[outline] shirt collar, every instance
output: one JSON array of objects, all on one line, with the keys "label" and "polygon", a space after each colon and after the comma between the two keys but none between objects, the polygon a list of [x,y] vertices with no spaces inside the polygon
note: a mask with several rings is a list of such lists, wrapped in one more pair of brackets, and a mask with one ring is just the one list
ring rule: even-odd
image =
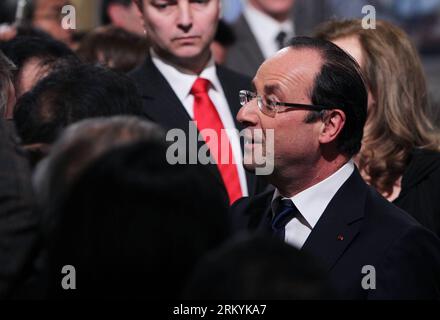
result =
[{"label": "shirt collar", "polygon": [[[336,193],[350,176],[354,170],[354,164],[353,160],[350,160],[337,171],[327,178],[290,198],[309,225],[313,229],[328,205]],[[272,201],[272,212],[274,213],[276,209],[277,198],[287,199],[281,195],[278,189],[276,189]]]},{"label": "shirt collar", "polygon": [[180,100],[183,101],[190,95],[191,89],[197,78],[203,78],[210,81],[213,89],[218,91],[220,87],[220,82],[217,75],[216,66],[212,55],[204,70],[198,75],[188,73],[178,66],[173,64],[172,63],[161,58],[155,53],[153,49],[150,49],[150,55],[154,64],[166,79]]}]

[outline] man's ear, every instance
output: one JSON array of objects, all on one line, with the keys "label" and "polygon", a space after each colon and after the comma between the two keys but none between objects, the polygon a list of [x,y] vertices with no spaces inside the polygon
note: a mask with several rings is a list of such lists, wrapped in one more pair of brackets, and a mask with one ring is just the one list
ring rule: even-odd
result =
[{"label": "man's ear", "polygon": [[320,143],[325,144],[331,143],[337,139],[345,125],[346,119],[346,115],[342,110],[338,109],[328,110],[324,117],[320,135],[319,138]]},{"label": "man's ear", "polygon": [[144,29],[144,33],[147,34],[146,22],[144,16],[143,11],[143,7],[144,5],[142,1],[144,0],[134,0],[135,4],[136,10],[135,8],[136,14],[139,18],[141,22]]},{"label": "man's ear", "polygon": [[107,10],[107,14],[110,18],[112,24],[118,27],[119,27],[123,26],[123,22],[126,18],[124,7],[120,4],[112,4],[108,6]]},{"label": "man's ear", "polygon": [[137,10],[135,10],[138,16],[142,19],[143,19],[143,5],[142,0],[138,0],[140,1],[134,1],[136,9]]}]

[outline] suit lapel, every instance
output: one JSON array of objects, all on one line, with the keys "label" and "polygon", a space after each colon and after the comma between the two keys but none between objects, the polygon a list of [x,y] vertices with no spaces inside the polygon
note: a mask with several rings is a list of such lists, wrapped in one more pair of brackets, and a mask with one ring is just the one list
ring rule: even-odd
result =
[{"label": "suit lapel", "polygon": [[331,269],[358,233],[364,213],[366,196],[368,188],[356,168],[353,173],[339,190],[331,201],[305,243],[302,249],[321,261],[323,268],[328,271]]},{"label": "suit lapel", "polygon": [[186,132],[188,129],[188,124],[191,118],[167,81],[153,63],[150,57],[148,57],[144,65],[131,75],[136,79],[140,93],[144,100],[144,111],[147,117],[159,123],[168,129],[173,128],[178,128],[183,130]]},{"label": "suit lapel", "polygon": [[270,190],[262,193],[254,197],[251,202],[251,207],[246,210],[244,214],[248,215],[246,229],[261,232],[270,232],[271,221],[272,217],[271,202],[274,194],[274,190]]}]

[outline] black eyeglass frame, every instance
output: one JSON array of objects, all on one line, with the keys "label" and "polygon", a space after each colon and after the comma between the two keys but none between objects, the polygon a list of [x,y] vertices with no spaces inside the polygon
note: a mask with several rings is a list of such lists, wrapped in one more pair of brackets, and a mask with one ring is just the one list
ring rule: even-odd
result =
[{"label": "black eyeglass frame", "polygon": [[[240,105],[243,106],[251,101],[256,98],[258,107],[261,112],[267,115],[272,116],[279,112],[277,107],[280,106],[301,110],[321,111],[326,110],[330,110],[335,109],[335,107],[331,107],[319,105],[303,104],[283,102],[279,102],[266,99],[267,102],[264,101],[263,97],[253,92],[246,90],[241,90],[239,93]],[[265,111],[267,108],[268,112]]]}]

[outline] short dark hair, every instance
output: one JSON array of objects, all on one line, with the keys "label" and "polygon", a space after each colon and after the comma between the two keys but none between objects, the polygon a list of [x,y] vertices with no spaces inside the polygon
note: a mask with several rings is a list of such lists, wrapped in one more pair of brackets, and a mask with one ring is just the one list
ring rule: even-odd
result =
[{"label": "short dark hair", "polygon": [[[368,95],[363,75],[360,67],[356,61],[349,55],[337,46],[329,41],[307,37],[295,37],[290,42],[290,48],[296,49],[300,49],[304,48],[316,50],[320,53],[323,59],[323,63],[320,72],[316,75],[313,87],[310,92],[310,97],[313,104],[333,107],[343,110],[346,116],[346,122],[338,138],[338,147],[339,151],[348,155],[352,156],[359,152],[363,135],[363,130],[367,116]],[[321,112],[312,111],[305,121],[312,122],[322,117],[325,111]]]},{"label": "short dark hair", "polygon": [[202,299],[211,300],[282,300],[327,299],[332,298],[323,270],[319,268],[315,260],[304,253],[284,242],[273,237],[261,235],[247,235],[241,235],[218,250],[207,255],[198,265],[185,291],[184,298],[198,300]]},{"label": "short dark hair", "polygon": [[[28,61],[34,58],[38,60],[38,64],[45,72],[49,72],[57,68],[67,65],[76,64],[80,62],[75,53],[64,44],[50,37],[40,36],[19,36],[9,41],[1,44],[0,47],[8,58],[15,64],[18,70],[15,76],[14,81],[18,96],[22,94],[19,89],[22,77],[21,71]],[[31,31],[35,29],[27,29]]]},{"label": "short dark hair", "polygon": [[50,144],[56,139],[62,130],[70,124],[87,118],[120,115],[142,115],[142,100],[132,80],[126,76],[102,67],[94,66],[85,64],[57,70],[42,80],[29,92],[20,97],[17,103],[14,116],[18,133],[24,144],[46,143]]},{"label": "short dark hair", "polygon": [[145,37],[142,37],[115,26],[110,25],[96,29],[85,36],[80,45],[77,52],[80,58],[89,63],[100,63],[114,70],[125,72],[130,71],[145,61],[145,55],[148,50],[148,42]]},{"label": "short dark hair", "polygon": [[110,5],[117,4],[121,5],[125,7],[129,7],[133,1],[131,0],[103,0],[101,8],[101,16],[102,24],[104,25],[111,24],[112,21],[111,20],[108,14],[108,9]]},{"label": "short dark hair", "polygon": [[[202,166],[182,165],[170,165],[166,158],[167,145],[164,139],[117,148],[104,155],[88,168],[75,184],[59,210],[60,222],[50,242],[49,254],[50,294],[55,297],[76,298],[126,298],[131,297],[155,299],[175,299],[180,297],[182,288],[195,264],[202,255],[220,245],[229,234],[227,210],[223,197],[206,186],[215,183],[215,177]],[[77,290],[63,290],[59,283],[60,270],[66,263],[76,267],[78,283]]]},{"label": "short dark hair", "polygon": [[6,56],[13,61],[17,68],[21,68],[30,58],[38,58],[45,62],[49,63],[62,58],[69,57],[75,57],[75,53],[64,44],[61,42],[50,38],[46,38],[30,36],[20,36],[4,43],[0,46]]}]

